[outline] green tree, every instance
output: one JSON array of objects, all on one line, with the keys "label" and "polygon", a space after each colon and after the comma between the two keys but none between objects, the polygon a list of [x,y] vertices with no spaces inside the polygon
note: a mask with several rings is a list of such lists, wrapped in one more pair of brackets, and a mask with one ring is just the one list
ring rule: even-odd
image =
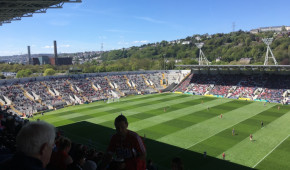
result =
[{"label": "green tree", "polygon": [[5,79],[6,78],[1,72],[0,75],[0,79]]},{"label": "green tree", "polygon": [[17,72],[16,77],[18,78],[29,77],[32,73],[33,72],[29,69],[24,69],[26,70],[21,70]]},{"label": "green tree", "polygon": [[51,68],[47,68],[44,72],[44,74],[42,75],[46,76],[50,76],[55,75],[56,71],[55,70]]}]

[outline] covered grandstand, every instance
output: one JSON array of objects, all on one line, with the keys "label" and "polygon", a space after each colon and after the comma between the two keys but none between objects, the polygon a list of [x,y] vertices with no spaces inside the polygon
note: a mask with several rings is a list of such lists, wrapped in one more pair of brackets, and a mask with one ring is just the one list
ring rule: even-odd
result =
[{"label": "covered grandstand", "polygon": [[216,97],[231,98],[243,100],[250,100],[266,102],[270,102],[286,104],[290,103],[290,66],[286,65],[260,66],[262,65],[243,65],[245,66],[237,65],[201,65],[197,66],[193,65],[179,65],[179,67],[190,68],[192,74],[177,87],[174,91],[179,92],[190,94],[212,96]]}]

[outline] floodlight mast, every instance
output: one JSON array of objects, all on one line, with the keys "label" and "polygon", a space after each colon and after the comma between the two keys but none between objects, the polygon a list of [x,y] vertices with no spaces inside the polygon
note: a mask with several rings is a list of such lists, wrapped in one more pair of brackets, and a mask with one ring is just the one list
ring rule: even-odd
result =
[{"label": "floodlight mast", "polygon": [[[275,65],[279,65],[278,64],[272,51],[270,47],[271,43],[273,42],[273,38],[263,38],[262,40],[267,46],[267,50],[265,58],[264,65],[268,65],[269,59],[270,58],[272,58],[274,62]],[[269,58],[269,52],[270,50],[271,55]]]},{"label": "floodlight mast", "polygon": [[205,56],[202,50],[200,49],[203,47],[204,43],[195,43],[195,44],[199,49],[200,50],[199,55],[199,65],[209,65],[209,62]]}]

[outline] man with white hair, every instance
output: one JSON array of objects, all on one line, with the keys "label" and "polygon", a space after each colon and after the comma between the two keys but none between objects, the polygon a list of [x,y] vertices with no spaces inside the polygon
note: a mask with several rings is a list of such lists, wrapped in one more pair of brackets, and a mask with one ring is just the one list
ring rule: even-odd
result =
[{"label": "man with white hair", "polygon": [[49,162],[54,145],[55,135],[55,130],[54,126],[45,122],[41,121],[35,122],[30,122],[23,126],[16,138],[17,150],[19,151],[9,160],[0,165],[0,169],[19,170],[44,170]]}]

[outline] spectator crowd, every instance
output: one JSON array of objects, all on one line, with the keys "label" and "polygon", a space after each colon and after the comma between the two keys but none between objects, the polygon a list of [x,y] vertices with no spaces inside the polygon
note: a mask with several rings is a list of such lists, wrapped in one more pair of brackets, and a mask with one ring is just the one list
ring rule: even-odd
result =
[{"label": "spectator crowd", "polygon": [[215,95],[230,98],[243,98],[253,100],[261,100],[270,102],[281,103],[286,99],[290,98],[290,93],[288,92],[290,89],[290,77],[286,75],[271,75],[267,74],[255,75],[225,75],[219,74],[215,75],[201,74],[191,74],[188,78],[181,83],[175,90],[181,92],[186,92],[198,95]]}]

